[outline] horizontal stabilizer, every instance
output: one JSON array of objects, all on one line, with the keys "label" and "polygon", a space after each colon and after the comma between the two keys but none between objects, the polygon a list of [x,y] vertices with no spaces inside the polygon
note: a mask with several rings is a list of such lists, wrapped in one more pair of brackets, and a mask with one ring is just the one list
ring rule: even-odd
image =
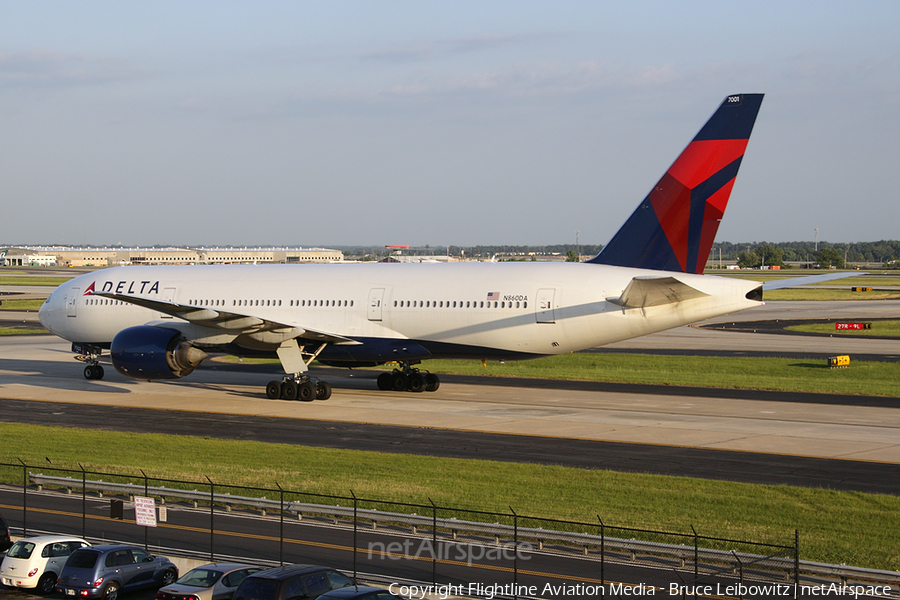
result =
[{"label": "horizontal stabilizer", "polygon": [[609,302],[628,308],[641,308],[664,305],[707,296],[708,294],[671,277],[634,277],[619,298],[607,298]]},{"label": "horizontal stabilizer", "polygon": [[792,278],[772,280],[763,283],[763,290],[768,291],[824,282],[867,274],[864,272],[837,272],[820,275],[796,277]]},{"label": "horizontal stabilizer", "polygon": [[268,331],[282,332],[293,329],[300,333],[298,337],[302,339],[339,344],[357,345],[361,342],[336,334],[310,329],[300,326],[265,319],[255,316],[235,313],[218,309],[209,309],[167,301],[107,292],[94,292],[94,295],[117,300],[150,309],[172,317],[180,318],[196,325],[221,329],[230,334],[256,334]]}]

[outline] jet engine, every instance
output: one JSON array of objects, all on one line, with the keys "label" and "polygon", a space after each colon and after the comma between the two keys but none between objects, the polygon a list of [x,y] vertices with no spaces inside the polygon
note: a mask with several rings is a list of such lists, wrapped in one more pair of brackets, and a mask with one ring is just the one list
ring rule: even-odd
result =
[{"label": "jet engine", "polygon": [[167,328],[146,326],[135,326],[120,331],[112,340],[110,351],[112,362],[117,371],[126,376],[143,380],[175,379],[187,375],[208,356],[204,351],[192,345],[176,330]]}]

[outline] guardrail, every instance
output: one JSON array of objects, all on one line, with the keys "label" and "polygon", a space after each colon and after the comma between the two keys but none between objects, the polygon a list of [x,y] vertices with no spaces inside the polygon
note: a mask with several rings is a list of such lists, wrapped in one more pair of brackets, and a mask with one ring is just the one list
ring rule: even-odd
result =
[{"label": "guardrail", "polygon": [[[489,523],[406,513],[391,512],[337,505],[328,505],[245,496],[165,487],[87,480],[30,473],[28,479],[39,488],[46,486],[60,487],[70,492],[83,489],[102,494],[147,495],[158,497],[164,505],[167,498],[192,502],[196,509],[199,502],[221,504],[228,512],[234,507],[247,507],[259,510],[263,516],[269,511],[284,511],[302,519],[306,516],[314,516],[331,521],[333,525],[341,525],[341,520],[366,521],[373,530],[379,527],[408,527],[413,535],[424,535],[419,529],[442,531],[446,537],[442,541],[452,540],[464,543],[459,536],[492,536],[494,544],[528,541],[539,551],[571,554],[573,549],[586,557],[592,557],[591,551],[603,547],[607,556],[623,561],[639,561],[642,557],[669,560],[683,567],[686,561],[699,562],[718,571],[743,570],[776,575],[791,582],[797,564],[793,557],[780,557],[665,543],[539,528],[516,527],[498,523]],[[837,580],[846,585],[857,582],[892,584],[900,583],[900,573],[848,566],[799,561],[799,572],[805,578]],[[548,548],[548,544],[557,544],[565,547]]]},{"label": "guardrail", "polygon": [[[356,509],[352,506],[326,505],[292,501],[282,504],[280,500],[206,492],[165,487],[129,484],[29,474],[30,481],[39,488],[49,485],[64,488],[70,493],[75,489],[85,488],[95,492],[124,494],[129,496],[144,495],[159,497],[164,504],[166,498],[193,501],[195,509],[200,501],[224,505],[229,512],[233,507],[250,507],[260,510],[263,516],[269,511],[283,510],[302,519],[305,514],[329,518],[337,526],[340,518],[367,521],[373,530],[383,526],[407,526],[415,536],[421,528],[435,528],[444,532],[453,540],[458,540],[461,533],[466,533],[492,536],[494,544],[501,544],[503,539],[532,540],[539,551],[550,551],[545,547],[548,542],[556,542],[579,548],[584,557],[590,555],[589,549],[605,545],[608,550],[624,552],[633,562],[639,554],[676,557],[682,566],[686,559],[695,557],[695,547],[679,544],[668,544],[538,528],[515,527],[498,523],[487,523],[406,513],[389,512],[370,509]],[[738,566],[733,552],[699,548],[699,558],[705,562]],[[739,555],[744,565],[768,558],[762,555]],[[789,571],[793,569],[793,561],[784,559],[781,567]]]}]

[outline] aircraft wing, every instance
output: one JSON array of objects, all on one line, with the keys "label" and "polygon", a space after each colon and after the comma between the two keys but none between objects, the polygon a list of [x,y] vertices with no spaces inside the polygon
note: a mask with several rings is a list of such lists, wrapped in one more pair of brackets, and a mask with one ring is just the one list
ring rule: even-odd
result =
[{"label": "aircraft wing", "polygon": [[710,295],[684,283],[672,276],[663,277],[649,276],[633,278],[620,297],[608,299],[608,301],[626,308],[640,308],[663,305],[701,297]]},{"label": "aircraft wing", "polygon": [[237,335],[292,329],[297,329],[299,338],[342,345],[357,345],[361,343],[350,338],[331,333],[305,328],[252,316],[216,309],[186,305],[173,302],[107,292],[94,292],[94,295],[126,302],[184,320],[197,325],[221,329],[225,332]]},{"label": "aircraft wing", "polygon": [[868,274],[864,272],[853,272],[849,273],[843,272],[838,273],[829,273],[821,275],[796,277],[792,278],[767,281],[763,283],[763,292],[767,291],[823,282]]}]

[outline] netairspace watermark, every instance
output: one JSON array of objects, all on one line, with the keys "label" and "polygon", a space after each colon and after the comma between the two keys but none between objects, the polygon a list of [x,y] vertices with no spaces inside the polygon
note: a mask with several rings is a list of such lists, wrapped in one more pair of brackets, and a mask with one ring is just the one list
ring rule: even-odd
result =
[{"label": "netairspace watermark", "polygon": [[[793,597],[795,585],[772,583],[742,584],[737,583],[727,584],[720,583],[713,585],[681,585],[673,583],[665,591],[671,596],[709,596],[713,595],[767,597]],[[852,598],[889,596],[893,592],[890,585],[846,585],[835,583],[830,584],[806,585],[799,585],[799,594],[801,598],[818,597]]]},{"label": "netairspace watermark", "polygon": [[[412,599],[437,598],[446,599],[459,596],[485,598],[489,600],[500,597],[576,597],[580,598],[633,596],[692,597],[716,596],[739,597],[792,598],[795,593],[795,585],[780,583],[759,583],[671,584],[661,587],[640,583],[548,583],[540,585],[467,583],[469,584],[391,584],[390,592]],[[406,540],[402,542],[369,542],[367,552],[367,559],[379,558],[390,560],[430,560],[451,561],[471,566],[488,561],[530,560],[534,548],[530,543],[485,545],[476,543],[439,543],[435,549],[431,540]],[[839,598],[882,597],[891,595],[893,591],[890,585],[845,585],[834,583],[814,585],[799,585],[800,598],[828,597]]]},{"label": "netairspace watermark", "polygon": [[[407,598],[422,600],[426,598],[446,600],[456,597],[478,597],[490,600],[500,597],[575,597],[579,598],[645,596],[676,597],[756,597],[775,598],[780,597],[793,598],[795,585],[772,583],[746,584],[737,583],[729,584],[722,583],[707,585],[685,585],[673,583],[664,588],[641,584],[609,583],[604,585],[581,583],[548,583],[541,585],[468,583],[464,584],[406,584],[392,583],[388,588],[391,593]],[[801,598],[829,597],[838,598],[881,597],[891,595],[891,586],[857,585],[832,584],[800,585],[799,590]]]},{"label": "netairspace watermark", "polygon": [[378,542],[368,543],[367,558],[371,559],[376,556],[388,560],[430,559],[463,562],[468,566],[480,561],[497,561],[530,560],[533,546],[527,543],[487,545],[474,543],[460,544],[440,543],[436,550],[432,545],[431,540],[422,540],[416,541],[408,539],[403,542],[396,541],[388,543]]}]

